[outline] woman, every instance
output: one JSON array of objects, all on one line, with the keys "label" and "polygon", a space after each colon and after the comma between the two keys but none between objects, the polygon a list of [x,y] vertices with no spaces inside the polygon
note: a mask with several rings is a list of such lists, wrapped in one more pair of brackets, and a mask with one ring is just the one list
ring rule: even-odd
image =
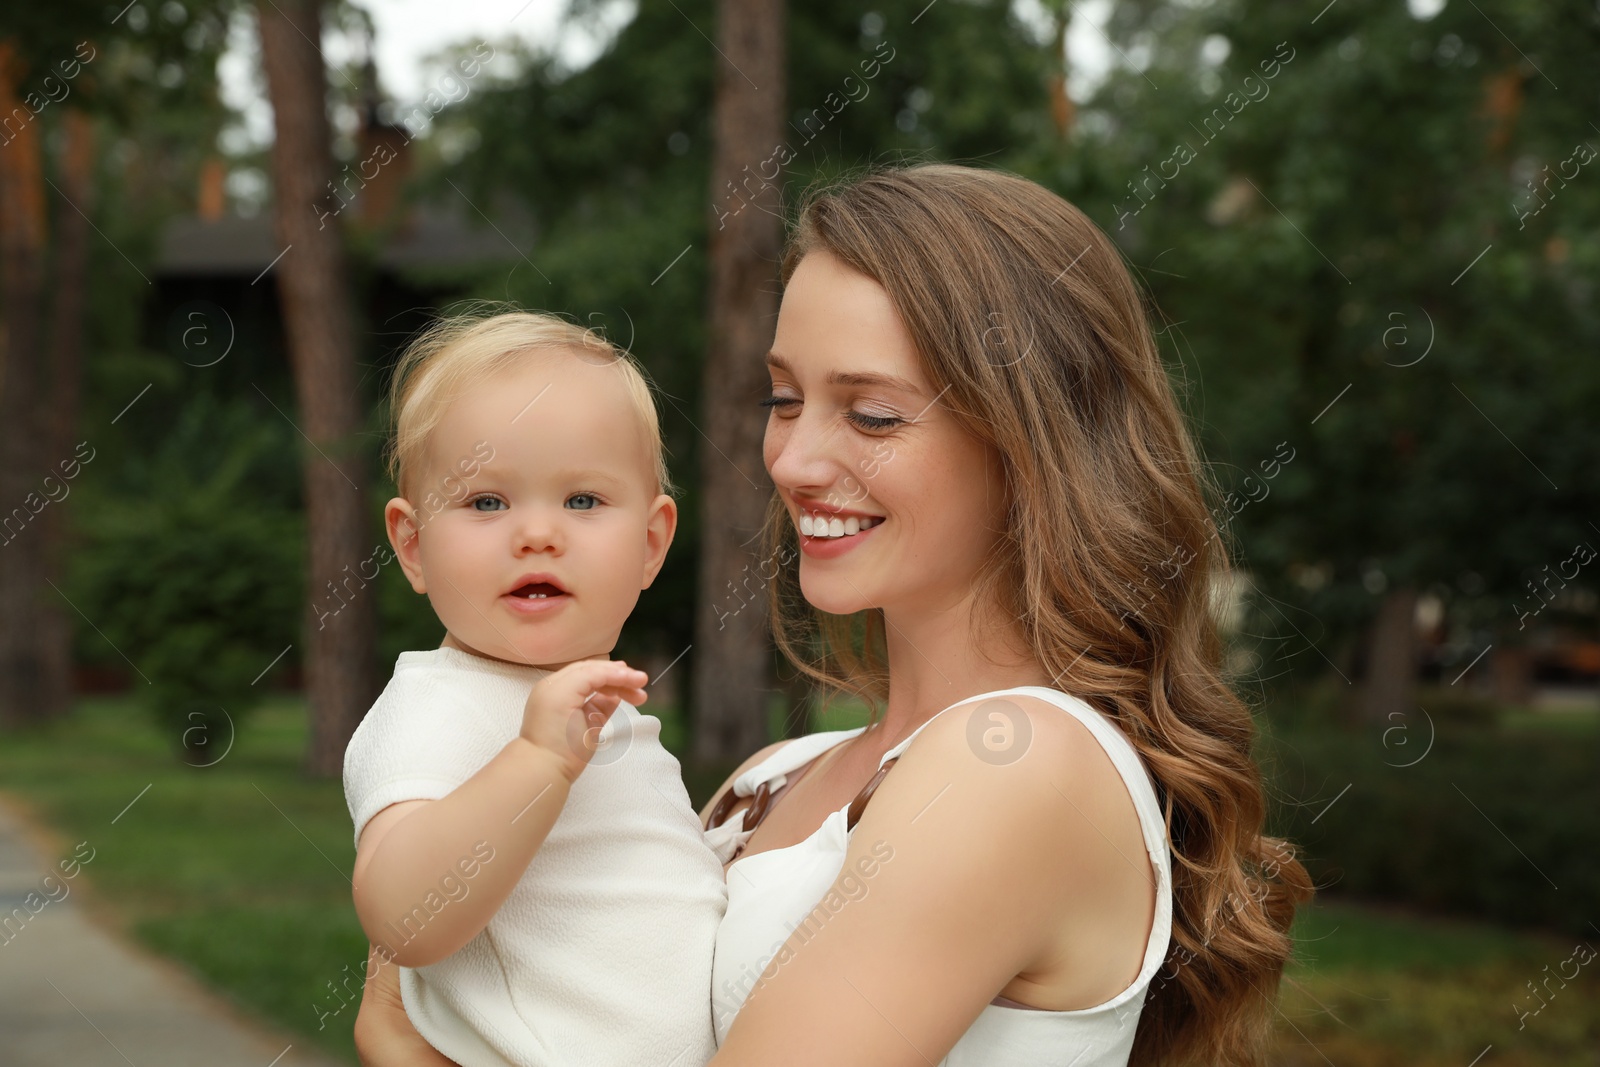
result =
[{"label": "woman", "polygon": [[[1227,567],[1204,495],[1209,488],[1150,333],[1139,296],[1112,242],[1073,206],[1029,181],[995,172],[935,164],[877,173],[814,197],[805,205],[783,263],[785,292],[768,367],[773,381],[764,457],[776,489],[764,537],[767,560],[790,560],[771,584],[772,628],[780,649],[816,682],[881,707],[870,726],[773,745],[747,760],[702,813],[729,874],[729,908],[719,935],[712,997],[721,1066],[780,1063],[985,1065],[1261,1062],[1295,906],[1311,894],[1307,874],[1283,843],[1264,837],[1261,779],[1249,756],[1253,720],[1223,679],[1210,589]],[[388,1050],[411,1038],[392,981],[381,967],[356,1027],[365,1062],[386,1066],[443,1060]]]}]

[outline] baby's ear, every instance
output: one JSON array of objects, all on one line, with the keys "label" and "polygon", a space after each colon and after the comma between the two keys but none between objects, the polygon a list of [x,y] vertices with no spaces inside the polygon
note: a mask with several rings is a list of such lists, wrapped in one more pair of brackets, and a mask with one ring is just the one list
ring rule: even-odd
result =
[{"label": "baby's ear", "polygon": [[646,530],[647,550],[642,588],[648,588],[662,567],[676,530],[678,519],[677,506],[671,495],[659,494],[651,503]]},{"label": "baby's ear", "polygon": [[420,595],[427,592],[420,560],[420,525],[413,507],[405,498],[392,498],[385,506],[385,520],[388,537],[403,570],[414,591]]}]

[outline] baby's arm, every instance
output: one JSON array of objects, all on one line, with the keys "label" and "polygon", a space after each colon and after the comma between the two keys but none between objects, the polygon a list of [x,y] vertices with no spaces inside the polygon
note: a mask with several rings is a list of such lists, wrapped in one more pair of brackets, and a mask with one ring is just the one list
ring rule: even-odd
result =
[{"label": "baby's arm", "polygon": [[[412,968],[434,963],[457,951],[481,931],[509,894],[544,841],[565,803],[570,787],[587,764],[600,727],[622,699],[643,703],[645,674],[620,661],[584,659],[543,678],[530,692],[520,733],[476,773],[445,797],[392,804],[369,820],[359,840],[353,878],[353,897],[359,921],[370,939],[395,962]],[[460,897],[442,895],[440,882],[447,877],[469,887]],[[476,859],[479,871],[467,882],[460,864],[471,866]],[[402,928],[408,938],[402,945],[394,934]],[[429,897],[443,906],[427,907]]]}]

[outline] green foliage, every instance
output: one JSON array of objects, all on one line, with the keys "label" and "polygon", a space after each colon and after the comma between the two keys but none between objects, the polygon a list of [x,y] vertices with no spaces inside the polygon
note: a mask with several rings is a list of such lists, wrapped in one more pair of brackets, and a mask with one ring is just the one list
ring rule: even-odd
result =
[{"label": "green foliage", "polygon": [[48,132],[64,107],[79,108],[103,120],[100,149],[119,148],[121,177],[136,195],[131,213],[148,222],[179,202],[178,191],[193,188],[190,179],[200,159],[215,151],[214,140],[229,115],[219,100],[216,68],[227,41],[227,19],[238,4],[232,0],[162,0],[158,3],[100,3],[87,0],[68,0],[50,5],[9,4],[0,9],[0,38],[17,47],[21,60],[19,96]]},{"label": "green foliage", "polygon": [[[1225,489],[1262,493],[1257,465],[1285,441],[1297,456],[1231,526],[1267,606],[1259,626],[1305,651],[1291,624],[1328,654],[1369,620],[1382,590],[1406,582],[1442,597],[1463,665],[1489,642],[1519,639],[1512,601],[1528,575],[1570,553],[1600,501],[1588,414],[1600,403],[1600,321],[1592,300],[1600,254],[1590,236],[1600,222],[1600,169],[1587,164],[1531,217],[1528,180],[1570,158],[1577,143],[1600,144],[1582,103],[1600,96],[1600,20],[1579,5],[1520,2],[1486,11],[1454,2],[1429,21],[1411,17],[1404,3],[1346,0],[1324,12],[1255,0],[1206,4],[1119,4],[1109,32],[1126,53],[1151,57],[1143,74],[1121,66],[1084,108],[1071,145],[1038,148],[1028,167],[1089,212],[1121,245],[1152,293],[1163,328],[1159,338]],[[1494,83],[1516,84],[1515,111],[1498,124],[1485,107]],[[1301,654],[1309,670],[1326,670],[1322,656]],[[1203,41],[1220,54],[1220,64],[1201,59]]]},{"label": "green foliage", "polygon": [[303,523],[300,515],[266,489],[282,471],[276,457],[295,451],[291,428],[250,418],[246,400],[224,401],[200,392],[179,410],[176,423],[135,472],[143,476],[90,504],[82,551],[74,558],[74,599],[114,646],[137,666],[136,693],[168,738],[191,753],[192,763],[205,764],[209,742],[225,739],[266,692],[254,683],[278,651],[297,640],[303,594]]},{"label": "green foliage", "polygon": [[[1263,598],[1266,631],[1337,650],[1367,623],[1382,589],[1407,581],[1441,596],[1462,656],[1516,629],[1506,593],[1582,539],[1600,484],[1587,456],[1586,413],[1600,403],[1600,368],[1585,356],[1600,340],[1592,299],[1600,184],[1584,171],[1533,217],[1528,182],[1592,132],[1576,102],[1600,94],[1596,19],[1572,6],[1520,3],[1489,18],[1465,4],[1420,21],[1400,3],[1343,2],[1321,17],[1259,0],[1204,4],[1118,3],[1107,30],[1120,59],[1064,141],[1048,119],[1049,36],[997,5],[910,2],[861,9],[834,3],[790,8],[786,211],[810,183],[895,158],[956,159],[1018,169],[1072,198],[1118,240],[1155,301],[1162,347],[1225,491],[1260,492],[1259,466],[1284,444],[1296,456],[1230,527]],[[446,173],[478,203],[518,203],[540,233],[527,265],[486,284],[483,292],[582,317],[631,342],[663,388],[672,463],[687,491],[680,541],[697,537],[698,383],[706,244],[738,190],[707,197],[715,17],[705,1],[686,5],[646,2],[592,66],[572,72],[548,56],[524,53],[518,78],[483,86],[439,123],[475,147]],[[646,598],[647,626],[684,630],[692,570],[680,549],[661,578],[664,597]],[[1513,74],[1521,97],[1501,133],[1484,109],[1491,79]],[[886,56],[865,79],[863,59]],[[1537,57],[1524,60],[1502,31]],[[1178,145],[1192,157],[1173,170]]]},{"label": "green foliage", "polygon": [[1593,920],[1592,902],[1600,897],[1600,829],[1591,814],[1600,807],[1600,785],[1593,773],[1600,750],[1600,729],[1593,717],[1580,733],[1504,728],[1473,718],[1457,723],[1445,706],[1430,706],[1431,721],[1421,714],[1359,734],[1330,728],[1279,730],[1263,744],[1261,756],[1277,789],[1271,825],[1303,849],[1308,867],[1325,893],[1396,901],[1432,912],[1474,916],[1510,926],[1537,927],[1583,935]]}]

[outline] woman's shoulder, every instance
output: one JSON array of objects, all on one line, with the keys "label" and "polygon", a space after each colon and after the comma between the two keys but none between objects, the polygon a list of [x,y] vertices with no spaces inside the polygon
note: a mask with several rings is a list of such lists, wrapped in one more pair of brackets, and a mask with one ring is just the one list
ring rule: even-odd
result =
[{"label": "woman's shoulder", "polygon": [[1096,832],[1084,813],[1095,812],[1102,818],[1115,807],[1118,796],[1128,796],[1135,811],[1121,810],[1139,821],[1138,812],[1153,795],[1133,749],[1113,723],[1079,698],[1058,691],[1021,687],[953,706],[929,721],[904,745],[880,792],[897,778],[902,802],[913,804],[923,793],[931,816],[939,806],[930,799],[941,792],[982,813],[982,820],[992,825],[1054,826],[1067,832],[1042,837],[1069,852],[1081,832]]},{"label": "woman's shoulder", "polygon": [[934,761],[943,766],[965,764],[977,767],[1015,768],[1017,776],[1060,777],[1084,761],[1098,762],[1111,751],[1104,736],[1107,726],[1118,737],[1110,743],[1121,748],[1125,740],[1111,723],[1083,699],[1059,691],[1029,686],[1000,691],[954,705],[934,717],[904,742],[886,752],[886,758],[898,756],[901,763]]},{"label": "woman's shoulder", "polygon": [[[1068,950],[1084,958],[1105,948],[1108,923],[1131,932],[1118,949],[1133,958],[1149,955],[1149,926],[1134,930],[1128,902],[1155,897],[1149,906],[1159,910],[1163,878],[1135,805],[1092,717],[1064,711],[1064,702],[1047,694],[1007,691],[957,705],[925,723],[882,780],[851,834],[845,867],[857,868],[870,847],[892,858],[862,904],[862,924],[892,916],[896,925],[938,930],[939,953],[993,974],[997,986],[1018,974],[1055,975]],[[950,916],[991,915],[983,938],[966,937]]]}]

